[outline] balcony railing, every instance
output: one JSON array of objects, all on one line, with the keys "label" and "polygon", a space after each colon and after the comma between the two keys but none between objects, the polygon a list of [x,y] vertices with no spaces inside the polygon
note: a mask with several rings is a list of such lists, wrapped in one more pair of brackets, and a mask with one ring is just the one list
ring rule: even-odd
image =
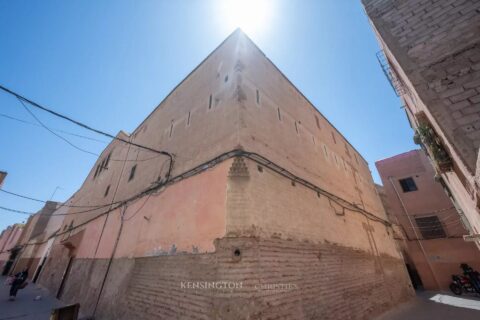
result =
[{"label": "balcony railing", "polygon": [[404,91],[404,87],[401,81],[394,70],[392,69],[388,60],[383,50],[379,50],[376,54],[377,59],[382,69],[382,70],[390,84],[396,95],[399,97],[405,93]]}]

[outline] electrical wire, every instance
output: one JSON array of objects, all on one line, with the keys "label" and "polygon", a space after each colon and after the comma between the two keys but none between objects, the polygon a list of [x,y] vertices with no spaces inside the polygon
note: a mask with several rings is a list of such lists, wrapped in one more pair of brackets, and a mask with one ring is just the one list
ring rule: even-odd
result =
[{"label": "electrical wire", "polygon": [[[18,98],[18,100],[22,105],[27,112],[39,123],[39,125],[57,137],[76,149],[80,151],[94,156],[98,157],[102,156],[100,154],[87,150],[78,146],[59,134],[58,134],[52,129],[51,129],[42,122],[25,104],[22,100]],[[109,159],[110,161],[133,162],[147,161],[158,158],[158,157],[162,155],[157,155],[151,158],[143,159],[130,160],[124,159]]]},{"label": "electrical wire", "polygon": [[[219,163],[231,158],[238,156],[242,156],[250,159],[269,168],[278,173],[282,171],[282,176],[292,175],[295,179],[295,181],[309,188],[313,186],[315,187],[314,191],[320,192],[330,198],[331,197],[335,198],[336,203],[343,201],[352,205],[354,209],[346,208],[352,211],[360,213],[370,220],[379,222],[387,226],[393,225],[388,221],[378,217],[371,213],[363,209],[357,207],[352,203],[332,194],[325,190],[312,184],[305,180],[297,176],[295,176],[288,171],[270,161],[257,153],[248,152],[243,150],[232,150],[232,151],[224,153],[218,156],[168,180],[150,187],[128,199],[113,206],[108,210],[97,215],[77,225],[62,232],[53,234],[43,241],[23,244],[24,246],[41,244],[45,243],[50,239],[70,232],[84,226],[100,217],[113,211],[130,202],[138,199],[145,195],[149,194],[168,185],[170,185],[200,173],[211,168]],[[148,200],[147,198],[144,203],[135,213],[135,215],[141,210]]]},{"label": "electrical wire", "polygon": [[52,134],[65,142],[74,148],[82,152],[90,154],[98,157],[99,155],[93,152],[89,151],[77,146],[59,134],[58,134],[45,125],[25,104],[20,98],[17,98],[18,100],[24,108],[41,126]]},{"label": "electrical wire", "polygon": [[[58,129],[52,129],[51,127],[51,130],[69,135],[93,141],[102,143],[107,144],[108,142],[94,138],[66,131]],[[6,114],[0,113],[0,117],[26,124],[27,124],[38,127],[42,127],[41,125],[11,116]]]},{"label": "electrical wire", "polygon": [[[379,217],[370,212],[358,207],[352,203],[321,188],[293,174],[258,154],[241,150],[233,150],[222,154],[187,171],[161,183],[156,183],[129,198],[104,205],[103,208],[112,205],[111,209],[100,213],[92,218],[95,219],[116,209],[123,205],[136,200],[157,190],[167,185],[173,184],[182,180],[200,173],[230,158],[241,156],[248,158],[257,163],[261,164],[282,175],[319,193],[324,195],[337,204],[350,211],[359,213],[365,216],[370,220],[379,222],[387,226],[391,226],[390,222]],[[96,208],[89,210],[59,214],[52,213],[52,215],[73,215],[81,213],[91,212],[102,208],[97,206]]]},{"label": "electrical wire", "polygon": [[34,198],[33,198],[26,196],[11,192],[4,189],[0,189],[0,192],[3,192],[12,195],[22,198],[38,202],[45,203],[46,203],[46,201]]},{"label": "electrical wire", "polygon": [[170,176],[173,169],[174,161],[174,155],[166,151],[160,150],[156,150],[150,147],[135,143],[113,135],[98,129],[96,129],[81,122],[59,113],[41,105],[11,90],[1,85],[0,84],[0,89],[9,94],[14,96],[21,101],[25,102],[36,108],[40,109],[62,119],[68,121],[85,129],[96,133],[110,138],[116,140],[132,145],[145,150],[166,156],[169,158],[169,168],[166,179],[169,180]]},{"label": "electrical wire", "polygon": [[[44,203],[50,202],[52,201],[43,200],[35,198],[20,194],[5,190],[6,189],[0,189],[0,192],[2,192],[10,195],[29,200],[37,202]],[[99,205],[77,205],[59,204],[58,209],[61,207],[80,208],[100,208],[106,206],[105,204]]]},{"label": "electrical wire", "polygon": [[140,212],[146,204],[150,198],[152,194],[151,192],[145,199],[145,200],[142,204],[130,217],[126,218],[122,218],[124,222],[130,220],[138,214],[138,212]]},{"label": "electrical wire", "polygon": [[11,212],[22,214],[32,215],[35,213],[31,212],[28,212],[15,209],[8,208],[6,207],[0,206],[0,209]]}]

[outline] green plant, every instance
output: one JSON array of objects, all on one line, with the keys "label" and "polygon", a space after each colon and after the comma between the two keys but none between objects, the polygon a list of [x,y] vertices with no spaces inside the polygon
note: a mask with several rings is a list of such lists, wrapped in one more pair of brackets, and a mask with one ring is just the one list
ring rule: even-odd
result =
[{"label": "green plant", "polygon": [[429,125],[425,124],[420,124],[417,128],[414,138],[415,143],[422,144],[429,149],[431,155],[434,161],[440,166],[442,170],[448,170],[451,166],[451,159],[449,155],[444,148],[434,130]]}]

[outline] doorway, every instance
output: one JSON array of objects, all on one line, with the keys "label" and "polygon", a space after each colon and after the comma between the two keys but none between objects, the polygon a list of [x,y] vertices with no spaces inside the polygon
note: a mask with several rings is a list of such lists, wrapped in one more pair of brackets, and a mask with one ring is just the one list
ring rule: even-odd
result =
[{"label": "doorway", "polygon": [[59,299],[60,299],[63,293],[66,281],[70,272],[71,267],[74,259],[74,256],[70,256],[67,266],[62,277],[61,283],[59,288],[57,292],[56,298]]},{"label": "doorway", "polygon": [[32,281],[34,282],[32,283],[36,283],[39,277],[44,265],[46,261],[46,257],[43,257],[40,264],[38,265],[40,266],[38,266]]},{"label": "doorway", "polygon": [[420,290],[423,289],[423,284],[417,270],[409,264],[407,262],[406,266],[410,279],[414,289],[416,290]]}]

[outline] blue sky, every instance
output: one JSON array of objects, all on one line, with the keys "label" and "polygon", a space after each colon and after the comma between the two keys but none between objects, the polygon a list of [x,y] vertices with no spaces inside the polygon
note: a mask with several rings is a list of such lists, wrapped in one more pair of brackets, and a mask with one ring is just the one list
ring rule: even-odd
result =
[{"label": "blue sky", "polygon": [[[34,100],[88,124],[114,134],[121,130],[131,132],[173,88],[237,27],[219,8],[219,1],[200,0],[178,1],[0,1],[0,83]],[[380,181],[374,166],[374,161],[416,148],[411,131],[400,103],[384,76],[374,54],[380,50],[359,0],[281,1],[267,3],[268,14],[261,28],[246,31],[252,39],[298,88],[344,135],[367,160],[376,181]],[[64,201],[79,188],[96,158],[76,150],[42,128],[12,120],[0,115],[0,169],[9,172],[3,189],[47,200],[58,186],[53,200]],[[0,113],[30,122],[35,122],[15,98],[0,92]],[[52,128],[88,136],[105,141],[107,140],[35,110],[37,116]],[[26,211],[37,211],[41,204],[0,193],[0,205]],[[86,149],[99,153],[106,144],[65,135],[70,140]],[[0,230],[10,224],[24,221],[27,216],[0,211]],[[253,16],[257,7],[254,2],[250,9]]]}]

